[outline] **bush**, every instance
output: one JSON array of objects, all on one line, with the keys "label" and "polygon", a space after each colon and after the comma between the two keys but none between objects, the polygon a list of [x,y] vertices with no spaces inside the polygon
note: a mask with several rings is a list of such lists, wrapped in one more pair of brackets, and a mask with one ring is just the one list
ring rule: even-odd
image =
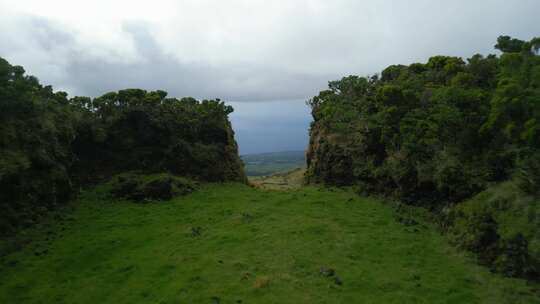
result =
[{"label": "bush", "polygon": [[453,224],[451,235],[452,242],[460,248],[471,251],[478,255],[481,263],[489,266],[496,259],[498,250],[498,245],[500,237],[498,233],[498,226],[490,212],[484,209],[478,209],[468,213],[462,213],[464,212],[452,215],[456,220]]},{"label": "bush", "polygon": [[19,66],[12,66],[0,57],[0,210],[0,235],[7,235],[12,233],[19,227],[30,225],[46,212],[64,203],[76,193],[77,188],[73,187],[68,171],[75,157],[70,148],[71,139],[75,137],[75,113],[68,105],[67,93],[59,92],[54,93],[50,87],[40,85],[36,78],[25,75],[24,69]]},{"label": "bush", "polygon": [[451,207],[444,224],[448,227],[448,232],[451,242],[461,248],[472,252],[478,256],[479,262],[489,267],[494,271],[513,277],[525,277],[534,278],[538,271],[538,261],[540,257],[538,230],[540,226],[540,217],[538,217],[538,203],[537,199],[523,192],[512,182],[506,182],[487,189],[471,199]]},{"label": "bush", "polygon": [[[308,156],[307,181],[338,185],[360,185],[363,190],[391,196],[405,203],[427,206],[435,210],[442,210],[444,206],[462,201],[483,190],[490,184],[507,180],[515,166],[521,151],[539,149],[540,120],[538,80],[537,73],[540,69],[540,58],[529,51],[486,56],[476,55],[466,61],[456,57],[439,56],[431,57],[426,64],[398,65],[387,67],[380,76],[367,77],[349,76],[329,83],[329,89],[322,91],[308,103],[312,108],[313,121],[310,131],[310,146]],[[530,191],[538,191],[540,178],[540,155],[527,160],[521,171],[524,187]],[[529,47],[534,43],[511,39]]]},{"label": "bush", "polygon": [[462,214],[451,230],[452,240],[454,244],[461,248],[475,253],[479,259],[479,263],[490,267],[493,271],[498,272],[511,277],[533,277],[536,272],[535,262],[529,253],[528,242],[526,238],[520,233],[508,238],[502,238],[499,234],[499,225],[489,211],[484,210],[479,212],[473,212],[470,214]]},{"label": "bush", "polygon": [[[207,100],[199,101],[192,98],[166,98],[167,93],[159,90],[150,92],[139,89],[128,89],[108,93],[98,98],[78,97],[69,98],[66,92],[54,92],[51,86],[42,86],[35,77],[26,75],[23,67],[11,65],[0,57],[0,210],[0,236],[12,234],[19,228],[35,223],[41,215],[60,206],[76,195],[81,186],[105,180],[118,173],[135,170],[148,173],[166,171],[203,181],[232,181],[247,182],[228,116],[234,109],[219,100]],[[170,181],[161,180],[148,184],[139,195],[143,197],[168,199],[174,191],[187,191],[188,187],[174,179]],[[117,190],[128,195],[137,195],[137,185],[127,182]]]},{"label": "bush", "polygon": [[530,156],[518,162],[518,166],[516,174],[516,179],[518,182],[518,184],[522,190],[530,194],[540,194],[540,152],[535,152]]},{"label": "bush", "polygon": [[528,243],[527,239],[520,233],[519,233],[514,236],[501,242],[499,255],[494,262],[493,268],[498,272],[502,273],[507,276],[514,277],[533,276],[536,272],[535,266],[529,254]]},{"label": "bush", "polygon": [[169,200],[175,196],[186,195],[195,191],[197,184],[191,180],[165,173],[150,175],[145,175],[134,173],[128,173],[115,176],[112,180],[111,185],[112,187],[111,192],[115,198],[123,198],[140,202],[144,201],[161,200]]}]

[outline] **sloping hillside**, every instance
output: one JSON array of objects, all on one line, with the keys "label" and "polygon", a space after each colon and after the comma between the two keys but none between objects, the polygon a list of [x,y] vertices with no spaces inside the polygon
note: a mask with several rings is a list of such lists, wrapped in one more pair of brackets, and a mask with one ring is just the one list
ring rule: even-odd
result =
[{"label": "sloping hillside", "polygon": [[0,267],[0,303],[415,303],[540,303],[536,287],[522,280],[505,278],[488,272],[485,268],[475,265],[474,260],[457,253],[436,230],[419,218],[407,213],[397,213],[390,207],[372,199],[361,198],[349,191],[309,187],[293,191],[263,191],[240,184],[207,185],[190,195],[159,203],[140,204],[110,199],[106,185],[85,193],[76,203],[74,210],[61,220],[57,218],[24,233],[33,241],[19,251],[1,259]]}]

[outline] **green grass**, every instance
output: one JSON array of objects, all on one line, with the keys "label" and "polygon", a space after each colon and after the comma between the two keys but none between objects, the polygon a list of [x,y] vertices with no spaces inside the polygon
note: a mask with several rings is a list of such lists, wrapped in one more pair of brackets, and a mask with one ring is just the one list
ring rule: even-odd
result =
[{"label": "green grass", "polygon": [[298,189],[304,185],[304,179],[305,169],[298,168],[293,170],[286,173],[278,173],[268,176],[251,176],[247,178],[250,184],[256,187],[265,189],[270,190],[289,190]]},{"label": "green grass", "polygon": [[[0,269],[0,303],[540,303],[537,293],[522,280],[504,278],[493,274],[453,250],[439,234],[427,224],[405,226],[394,220],[394,210],[376,200],[360,198],[345,190],[324,190],[310,187],[284,192],[260,190],[237,184],[203,185],[196,193],[166,202],[145,204],[108,200],[103,187],[83,193],[69,221],[53,222],[48,228],[30,232],[35,240],[20,250],[2,258]],[[335,284],[334,279],[320,274],[320,267],[333,268],[344,285]]]}]

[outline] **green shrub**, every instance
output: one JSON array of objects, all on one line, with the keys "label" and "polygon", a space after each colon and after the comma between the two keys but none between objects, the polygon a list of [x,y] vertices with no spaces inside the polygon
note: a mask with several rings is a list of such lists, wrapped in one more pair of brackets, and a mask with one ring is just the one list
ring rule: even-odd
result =
[{"label": "green shrub", "polygon": [[[246,181],[234,136],[228,117],[233,109],[219,100],[207,100],[199,101],[192,98],[167,98],[167,93],[159,90],[150,92],[139,89],[129,89],[107,93],[97,98],[79,97],[69,98],[66,92],[54,92],[51,86],[42,86],[35,77],[26,75],[23,67],[11,65],[0,57],[0,211],[0,236],[12,234],[20,227],[34,224],[41,215],[64,204],[79,192],[81,186],[105,180],[118,173],[134,170],[145,172],[168,172],[205,181]],[[184,191],[183,183],[155,181],[145,186],[142,197],[166,198],[175,191]],[[125,192],[134,185],[125,184]]]},{"label": "green shrub", "polygon": [[166,173],[149,175],[145,175],[136,173],[126,173],[115,176],[112,180],[111,185],[111,193],[118,198],[123,198],[140,202],[144,201],[159,200],[168,200],[176,196],[186,195],[196,190],[197,183],[186,178],[176,176]]},{"label": "green shrub", "polygon": [[493,263],[497,256],[500,237],[498,233],[498,224],[488,210],[481,208],[476,208],[468,212],[463,212],[452,215],[455,220],[451,232],[451,240],[460,248],[471,251],[478,255],[481,263],[489,265]]},{"label": "green shrub", "polygon": [[516,178],[521,189],[526,192],[532,194],[540,194],[540,152],[535,152],[533,154],[518,162],[518,166],[516,174]]},{"label": "green shrub", "polygon": [[[481,262],[508,275],[523,276],[540,256],[540,216],[538,198],[540,191],[540,152],[540,114],[540,57],[537,52],[538,38],[527,41],[501,36],[496,47],[504,54],[483,56],[478,53],[465,61],[458,57],[438,56],[431,57],[426,64],[396,65],[386,68],[380,76],[365,77],[349,76],[329,83],[329,88],[308,102],[312,109],[313,122],[310,129],[310,143],[307,159],[306,181],[336,185],[352,185],[362,194],[377,194],[387,196],[406,204],[423,206],[437,213],[449,211],[445,222],[454,242],[462,248],[474,252]],[[517,181],[520,189],[507,185],[487,187],[505,182],[513,178]],[[479,196],[473,197],[483,191],[488,191]]]},{"label": "green shrub", "polygon": [[[460,202],[485,189],[490,183],[506,181],[515,169],[521,151],[539,149],[540,109],[537,104],[540,97],[539,85],[540,57],[529,51],[484,56],[477,54],[465,61],[458,57],[434,56],[425,64],[395,65],[383,70],[382,75],[369,77],[349,76],[329,83],[329,89],[322,91],[308,103],[312,108],[313,121],[310,132],[310,146],[308,157],[307,180],[338,185],[360,185],[363,190],[391,196],[406,203],[427,206],[434,210],[442,210],[445,205]],[[540,157],[536,156],[526,160],[520,172],[524,186],[530,193],[539,189]],[[534,43],[511,39],[521,44],[530,46]],[[498,44],[503,50],[512,49]]]},{"label": "green shrub", "polygon": [[540,258],[540,250],[538,246],[540,239],[538,232],[540,228],[540,210],[537,198],[524,193],[514,182],[506,182],[487,189],[471,199],[451,207],[450,211],[446,217],[445,224],[448,228],[448,234],[451,241],[460,248],[470,251],[477,255],[479,262],[490,267],[494,271],[502,273],[507,276],[535,278],[539,270],[538,265]]},{"label": "green shrub", "polygon": [[527,239],[520,233],[519,233],[509,239],[501,240],[499,255],[494,262],[493,268],[498,272],[502,273],[507,276],[516,277],[533,276],[537,270],[529,254],[528,243]]}]

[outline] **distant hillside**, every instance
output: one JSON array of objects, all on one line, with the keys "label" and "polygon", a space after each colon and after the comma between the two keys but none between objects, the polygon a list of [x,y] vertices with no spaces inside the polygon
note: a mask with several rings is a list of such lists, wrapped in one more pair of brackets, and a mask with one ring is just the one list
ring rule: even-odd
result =
[{"label": "distant hillside", "polygon": [[282,152],[277,152],[241,155],[241,158],[244,163],[246,175],[251,176],[259,176],[270,175],[276,173],[289,171],[296,168],[301,168],[305,167],[305,151],[284,151]]}]

